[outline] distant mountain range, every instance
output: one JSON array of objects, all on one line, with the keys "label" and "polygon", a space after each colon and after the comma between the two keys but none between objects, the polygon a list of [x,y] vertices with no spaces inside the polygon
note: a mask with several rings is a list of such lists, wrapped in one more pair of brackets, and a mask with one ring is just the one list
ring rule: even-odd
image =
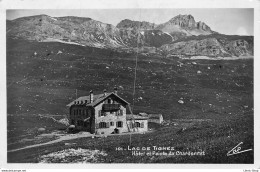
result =
[{"label": "distant mountain range", "polygon": [[166,56],[202,56],[215,57],[219,56],[223,57],[242,56],[253,56],[253,36],[224,35],[214,31],[206,24],[200,21],[196,22],[193,16],[189,15],[179,15],[174,17],[167,22],[160,24],[156,24],[143,21],[134,21],[127,19],[121,21],[115,26],[97,21],[90,18],[74,17],[70,16],[64,17],[52,17],[45,15],[38,15],[36,16],[24,17],[13,20],[7,20],[7,27],[6,32],[8,38],[32,40],[42,42],[54,41],[93,47],[115,49],[119,51],[136,51],[138,46],[141,53],[158,54]]}]

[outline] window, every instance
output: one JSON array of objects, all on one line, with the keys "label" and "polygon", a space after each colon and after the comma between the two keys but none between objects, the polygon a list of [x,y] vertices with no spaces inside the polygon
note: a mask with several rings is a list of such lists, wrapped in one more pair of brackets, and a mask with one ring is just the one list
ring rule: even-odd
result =
[{"label": "window", "polygon": [[114,126],[114,122],[110,122],[110,126]]},{"label": "window", "polygon": [[99,128],[107,128],[107,123],[105,122],[100,122],[99,124]]},{"label": "window", "polygon": [[118,111],[116,111],[116,115],[119,116],[123,116],[124,115],[124,111],[121,109]]},{"label": "window", "polygon": [[85,117],[89,117],[91,115],[88,115],[88,111],[87,110],[83,110],[85,111]]},{"label": "window", "polygon": [[106,113],[104,111],[100,110],[99,112],[99,116],[106,116]]},{"label": "window", "polygon": [[108,99],[108,104],[111,104],[112,101],[110,100],[112,99]]},{"label": "window", "polygon": [[141,128],[144,128],[144,122],[141,123]]},{"label": "window", "polygon": [[123,127],[123,122],[122,121],[118,121],[116,124],[116,127],[120,128]]},{"label": "window", "polygon": [[73,116],[75,119],[76,114],[76,110],[74,108],[73,112]]},{"label": "window", "polygon": [[75,124],[74,120],[71,120],[71,124],[74,125],[75,125]]},{"label": "window", "polygon": [[135,122],[135,127],[140,128],[141,126],[142,125],[138,122]]},{"label": "window", "polygon": [[79,115],[81,115],[81,110],[79,108]]},{"label": "window", "polygon": [[117,116],[120,116],[121,114],[121,110],[119,110],[115,112],[116,117]]},{"label": "window", "polygon": [[144,122],[140,123],[141,122],[135,122],[134,126],[137,128],[144,128]]}]

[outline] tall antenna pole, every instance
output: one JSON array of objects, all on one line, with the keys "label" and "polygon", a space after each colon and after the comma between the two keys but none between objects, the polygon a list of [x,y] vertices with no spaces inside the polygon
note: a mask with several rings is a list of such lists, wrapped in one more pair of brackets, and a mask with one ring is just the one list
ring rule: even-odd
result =
[{"label": "tall antenna pole", "polygon": [[[141,14],[141,8],[140,10],[139,16],[140,20],[138,29],[137,44],[137,49],[135,63],[135,68],[134,83],[133,98],[132,114],[131,124],[133,128],[134,126],[135,128],[135,122],[133,114],[134,109],[135,97],[135,88],[136,84],[137,72],[137,59],[139,51],[139,44],[138,46],[140,39],[140,30]],[[132,138],[131,137],[132,135],[130,130],[130,146],[131,148],[131,144]],[[133,123],[132,121],[133,119]]]}]

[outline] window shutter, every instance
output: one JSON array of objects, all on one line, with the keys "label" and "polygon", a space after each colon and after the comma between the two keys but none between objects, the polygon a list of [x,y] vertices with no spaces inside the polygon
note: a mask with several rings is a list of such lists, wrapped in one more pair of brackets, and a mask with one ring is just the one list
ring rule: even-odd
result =
[{"label": "window shutter", "polygon": [[106,128],[109,128],[110,127],[110,123],[108,121],[106,124]]},{"label": "window shutter", "polygon": [[123,115],[123,110],[120,110],[120,115]]},{"label": "window shutter", "polygon": [[99,124],[97,122],[96,124],[96,129],[100,128],[99,127]]},{"label": "window shutter", "polygon": [[141,123],[141,128],[144,128],[144,122]]},{"label": "window shutter", "polygon": [[101,114],[101,110],[99,110],[99,115],[98,115],[100,118]]}]

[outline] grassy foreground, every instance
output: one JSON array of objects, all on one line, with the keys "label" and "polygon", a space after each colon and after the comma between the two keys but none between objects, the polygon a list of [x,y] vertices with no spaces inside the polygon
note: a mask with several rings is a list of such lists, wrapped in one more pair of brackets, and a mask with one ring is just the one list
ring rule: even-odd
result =
[{"label": "grassy foreground", "polygon": [[[253,151],[249,151],[244,153],[230,156],[227,156],[227,152],[229,151],[239,143],[243,141],[242,149],[246,149],[253,148],[253,125],[251,125],[253,121],[253,115],[249,113],[248,114],[233,116],[233,117],[220,120],[207,121],[203,120],[173,120],[168,126],[160,126],[153,132],[142,134],[133,134],[131,139],[132,141],[130,146],[130,136],[126,135],[90,138],[83,138],[67,141],[45,146],[12,152],[8,153],[8,162],[16,162],[20,163],[39,162],[42,156],[50,153],[72,148],[77,149],[79,148],[93,150],[98,150],[106,152],[108,156],[99,157],[97,162],[112,163],[253,163]],[[206,155],[198,155],[190,156],[186,155],[172,156],[159,156],[155,155],[149,156],[133,156],[131,150],[116,150],[117,147],[128,148],[128,146],[132,147],[169,147],[174,147],[174,152],[180,151],[181,152],[195,152],[204,151]],[[57,163],[60,161],[51,161]]]},{"label": "grassy foreground", "polygon": [[[14,152],[8,152],[8,162],[12,163],[17,162],[39,162],[43,155],[71,148],[79,148],[92,150],[97,149],[106,152],[107,156],[98,157],[96,162],[115,163],[237,163],[253,163],[254,157],[254,152],[250,151],[228,157],[226,153],[242,141],[241,149],[249,149],[254,147],[253,76],[253,59],[233,60],[187,60],[172,58],[163,58],[155,55],[151,56],[140,55],[138,59],[136,95],[134,112],[162,113],[169,125],[157,126],[155,131],[145,134],[133,134],[131,146],[137,147],[168,146],[174,147],[175,151],[205,151],[205,156],[132,156],[132,152],[127,150],[116,151],[117,147],[127,148],[129,144],[129,135],[102,137],[104,138],[82,138]],[[66,105],[75,98],[75,90],[78,89],[78,96],[88,95],[89,90],[94,90],[94,93],[101,93],[103,89],[112,90],[114,86],[118,86],[120,95],[132,104],[132,99],[135,59],[135,54],[118,53],[114,51],[59,43],[33,42],[21,40],[7,40],[7,110],[8,150],[14,149],[37,143],[46,142],[57,138],[49,138],[45,140],[32,140],[41,134],[37,132],[39,128],[45,128],[45,134],[64,128],[61,124],[49,119],[39,117],[43,114],[53,117],[58,120],[65,117],[68,113]],[[179,103],[180,99],[184,103]]]}]

